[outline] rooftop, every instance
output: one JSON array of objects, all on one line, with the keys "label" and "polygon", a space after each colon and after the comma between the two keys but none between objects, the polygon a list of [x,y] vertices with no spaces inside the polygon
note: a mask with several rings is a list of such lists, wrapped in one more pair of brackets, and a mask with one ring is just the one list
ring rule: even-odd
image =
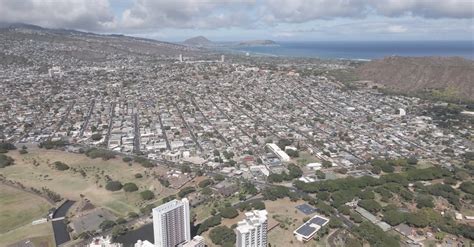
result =
[{"label": "rooftop", "polygon": [[294,231],[294,233],[302,236],[306,239],[310,238],[312,236],[321,228],[326,225],[329,221],[327,218],[320,216],[317,215],[312,218],[306,222]]},{"label": "rooftop", "polygon": [[253,210],[255,211],[247,212],[245,213],[246,217],[247,218],[243,220],[238,222],[238,225],[236,229],[238,232],[243,233],[249,232],[251,230],[267,221],[267,211],[265,210]]}]

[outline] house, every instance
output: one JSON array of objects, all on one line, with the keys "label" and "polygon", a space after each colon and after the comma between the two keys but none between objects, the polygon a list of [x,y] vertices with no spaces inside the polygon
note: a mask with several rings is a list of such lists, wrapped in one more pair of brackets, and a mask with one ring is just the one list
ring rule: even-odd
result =
[{"label": "house", "polygon": [[228,197],[226,196],[230,196],[239,191],[239,190],[238,186],[235,183],[228,181],[225,180],[213,186],[212,189],[213,189],[223,196]]}]

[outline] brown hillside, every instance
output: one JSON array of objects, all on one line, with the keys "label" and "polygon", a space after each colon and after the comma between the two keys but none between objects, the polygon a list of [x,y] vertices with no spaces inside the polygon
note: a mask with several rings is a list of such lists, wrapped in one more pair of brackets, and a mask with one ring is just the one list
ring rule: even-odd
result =
[{"label": "brown hillside", "polygon": [[474,61],[468,60],[458,57],[401,57],[393,56],[378,60],[374,60],[359,67],[356,71],[358,77],[363,80],[368,80],[385,85],[389,89],[400,92],[413,93],[429,90],[438,89],[451,96],[469,100],[474,100]]}]

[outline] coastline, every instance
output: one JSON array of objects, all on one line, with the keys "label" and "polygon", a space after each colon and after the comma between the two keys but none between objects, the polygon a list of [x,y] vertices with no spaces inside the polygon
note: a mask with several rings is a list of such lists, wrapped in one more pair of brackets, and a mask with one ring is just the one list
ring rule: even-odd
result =
[{"label": "coastline", "polygon": [[361,41],[354,41],[342,42],[279,42],[278,45],[261,45],[237,47],[233,46],[222,47],[218,50],[223,50],[243,54],[248,53],[254,56],[283,57],[300,58],[334,59],[339,60],[362,61],[369,61],[389,56],[422,57],[432,56],[451,57],[461,57],[470,60],[474,60],[474,43],[467,41],[380,41],[382,42],[369,41],[365,42]]}]

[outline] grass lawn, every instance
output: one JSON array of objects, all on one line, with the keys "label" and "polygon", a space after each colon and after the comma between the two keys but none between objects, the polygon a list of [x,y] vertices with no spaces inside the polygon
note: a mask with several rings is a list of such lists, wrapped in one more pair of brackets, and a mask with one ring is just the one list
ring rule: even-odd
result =
[{"label": "grass lawn", "polygon": [[310,163],[319,162],[320,162],[320,160],[314,156],[307,152],[299,152],[299,157],[295,159],[292,160],[295,162],[300,166],[304,166]]},{"label": "grass lawn", "polygon": [[206,203],[200,205],[195,208],[191,208],[191,211],[195,213],[196,213],[196,222],[201,222],[211,216],[212,204],[213,203]]},{"label": "grass lawn", "polygon": [[416,168],[419,169],[423,169],[431,167],[433,167],[433,165],[431,161],[427,160],[419,160],[417,164],[416,163]]},{"label": "grass lawn", "polygon": [[[119,216],[125,216],[131,211],[138,212],[145,202],[140,199],[139,192],[145,190],[153,190],[158,200],[159,199],[176,193],[176,190],[163,187],[158,180],[154,178],[153,174],[165,175],[168,170],[164,167],[144,168],[140,164],[134,163],[130,166],[119,157],[106,161],[100,159],[92,159],[82,154],[78,154],[55,150],[47,150],[32,147],[28,149],[29,154],[21,155],[16,151],[12,151],[7,154],[15,159],[15,165],[1,169],[0,173],[11,180],[18,181],[28,187],[40,188],[44,186],[60,194],[62,197],[73,200],[80,200],[81,194],[90,200],[94,205],[107,208]],[[105,190],[106,176],[123,183],[131,182],[136,183],[140,190],[136,192],[125,192],[122,190],[115,192]],[[71,169],[64,171],[59,171],[53,168],[52,164],[56,161],[61,161],[68,165]],[[83,170],[85,174],[84,178],[80,172],[73,172],[72,167],[78,171]],[[143,174],[143,178],[134,178],[137,173]],[[34,163],[39,164],[35,166]]]},{"label": "grass lawn", "polygon": [[[208,218],[211,216],[211,210],[214,208],[217,212],[220,207],[224,207],[225,203],[230,203],[231,205],[238,202],[239,200],[238,196],[234,195],[226,198],[212,198],[206,203],[204,203],[200,205],[195,208],[191,208],[192,212],[196,213],[196,222],[199,223]],[[217,207],[214,206],[217,204]]]},{"label": "grass lawn", "polygon": [[38,196],[10,187],[6,185],[0,184],[0,234],[7,232],[27,224],[31,224],[32,221],[45,217],[47,214],[49,209],[53,207],[48,201]]},{"label": "grass lawn", "polygon": [[[3,234],[0,234],[0,246],[6,246],[11,244],[16,243],[22,240],[29,239],[34,243],[38,244],[37,246],[51,247],[55,246],[54,239],[53,231],[51,222],[47,222],[39,225],[34,225],[28,224]],[[38,243],[44,244],[40,245]]]},{"label": "grass lawn", "polygon": [[303,224],[303,219],[310,216],[305,215],[299,211],[295,207],[306,202],[300,200],[296,202],[293,202],[286,198],[274,201],[265,201],[266,208],[268,213],[269,227],[277,223],[283,223],[284,229],[279,225],[274,228],[268,232],[268,237],[269,243],[273,246],[291,247],[295,246],[313,246],[310,242],[304,245],[301,242],[297,241],[293,234],[293,231]]}]

